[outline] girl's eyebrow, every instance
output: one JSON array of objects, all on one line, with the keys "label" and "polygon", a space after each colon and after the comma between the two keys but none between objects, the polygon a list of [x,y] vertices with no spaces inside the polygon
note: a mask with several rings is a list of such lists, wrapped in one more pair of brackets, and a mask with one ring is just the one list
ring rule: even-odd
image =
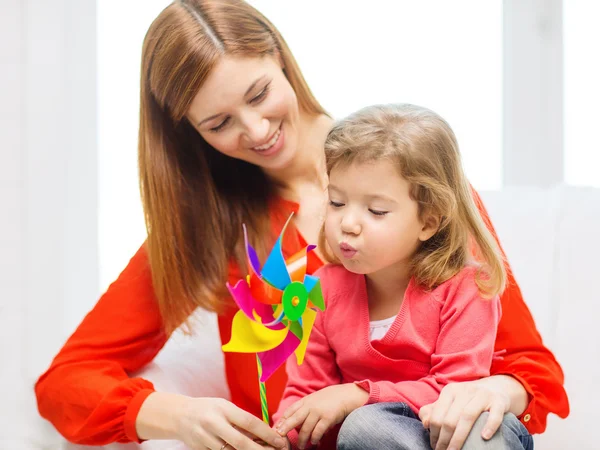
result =
[{"label": "girl's eyebrow", "polygon": [[[366,199],[370,201],[375,200],[381,200],[394,203],[398,203],[396,199],[394,197],[384,194],[368,194],[364,196]],[[339,193],[344,192],[343,190],[330,183],[328,187],[328,189],[335,191]]]},{"label": "girl's eyebrow", "polygon": [[[266,74],[257,79],[251,84],[247,90],[244,95],[244,97],[248,96],[250,92],[254,89],[259,82],[266,78]],[[205,123],[218,117],[222,115],[223,115],[223,113],[219,113],[208,117],[201,121],[197,123],[197,127],[199,127]]]},{"label": "girl's eyebrow", "polygon": [[366,195],[365,197],[370,200],[380,200],[387,201],[395,203],[397,203],[396,199],[388,195],[382,194],[373,194],[371,195]]}]

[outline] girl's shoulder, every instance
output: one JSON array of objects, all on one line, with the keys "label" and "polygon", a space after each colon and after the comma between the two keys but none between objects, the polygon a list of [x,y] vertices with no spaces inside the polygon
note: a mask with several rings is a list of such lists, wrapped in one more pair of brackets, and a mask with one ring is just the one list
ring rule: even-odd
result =
[{"label": "girl's shoulder", "polygon": [[469,298],[480,297],[481,293],[478,285],[477,280],[480,275],[479,267],[475,264],[469,264],[464,267],[456,274],[433,289],[431,293],[434,298],[440,302],[445,303],[449,300],[458,298],[465,299]]},{"label": "girl's shoulder", "polygon": [[364,275],[356,274],[349,271],[342,265],[329,263],[318,269],[313,275],[318,277],[321,284],[323,295],[328,302],[334,302],[336,297],[342,296],[345,298],[350,294],[355,294],[364,290]]}]

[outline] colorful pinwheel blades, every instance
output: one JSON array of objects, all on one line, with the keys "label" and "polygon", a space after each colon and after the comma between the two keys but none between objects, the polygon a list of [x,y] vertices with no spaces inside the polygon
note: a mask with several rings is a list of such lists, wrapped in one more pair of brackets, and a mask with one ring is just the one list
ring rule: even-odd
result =
[{"label": "colorful pinwheel blades", "polygon": [[282,365],[291,354],[295,353],[298,364],[302,363],[308,341],[318,310],[325,311],[325,306],[318,278],[306,273],[307,256],[316,246],[308,246],[286,260],[282,252],[282,240],[291,218],[291,215],[282,230],[262,269],[255,250],[249,245],[245,226],[244,233],[248,262],[248,280],[239,280],[234,287],[226,285],[240,309],[234,317],[231,340],[222,347],[225,352],[256,353],[262,369],[259,381],[264,382]]}]

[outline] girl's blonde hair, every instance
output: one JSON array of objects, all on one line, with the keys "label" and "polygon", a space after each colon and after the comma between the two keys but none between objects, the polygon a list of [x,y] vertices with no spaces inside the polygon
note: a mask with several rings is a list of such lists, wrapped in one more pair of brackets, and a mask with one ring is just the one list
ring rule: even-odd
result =
[{"label": "girl's blonde hair", "polygon": [[[430,214],[440,218],[440,225],[433,237],[422,243],[413,258],[412,274],[420,285],[428,289],[434,288],[455,275],[472,259],[476,258],[478,263],[477,284],[483,294],[490,297],[502,293],[506,282],[506,271],[502,254],[495,240],[482,219],[473,199],[471,188],[463,171],[456,137],[447,122],[434,112],[422,107],[406,104],[369,106],[338,122],[330,132],[325,143],[328,175],[335,168],[358,163],[367,163],[384,160],[396,165],[400,175],[410,183],[410,195],[418,204],[419,217],[423,219]],[[335,261],[331,251],[323,244],[327,258]],[[322,233],[321,243],[325,244]]]},{"label": "girl's blonde hair", "polygon": [[259,252],[274,242],[270,224],[269,205],[276,188],[259,167],[221,154],[209,145],[187,120],[186,115],[192,101],[214,67],[224,56],[261,58],[276,57],[282,61],[284,74],[295,92],[300,110],[310,116],[326,113],[309,89],[291,52],[277,29],[258,11],[242,0],[177,0],[163,10],[150,26],[144,41],[142,54],[139,143],[139,163],[140,185],[148,235],[147,250],[155,293],[165,328],[168,334],[185,321],[197,307],[215,311],[221,311],[226,293],[225,285],[231,261],[237,261],[240,267],[245,267],[242,227],[243,222],[248,227],[250,238]]}]

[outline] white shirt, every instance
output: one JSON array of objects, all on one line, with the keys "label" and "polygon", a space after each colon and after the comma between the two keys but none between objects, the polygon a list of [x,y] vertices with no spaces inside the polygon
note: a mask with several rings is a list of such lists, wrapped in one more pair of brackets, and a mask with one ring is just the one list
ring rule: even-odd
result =
[{"label": "white shirt", "polygon": [[385,335],[395,320],[397,316],[393,316],[386,319],[374,321],[370,321],[370,341],[378,340],[382,339]]}]

